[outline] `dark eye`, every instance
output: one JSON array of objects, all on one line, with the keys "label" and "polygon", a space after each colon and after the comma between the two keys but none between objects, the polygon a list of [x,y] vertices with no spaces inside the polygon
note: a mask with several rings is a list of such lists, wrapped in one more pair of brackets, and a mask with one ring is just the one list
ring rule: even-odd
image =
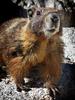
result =
[{"label": "dark eye", "polygon": [[41,12],[39,11],[37,11],[37,15],[41,15]]}]

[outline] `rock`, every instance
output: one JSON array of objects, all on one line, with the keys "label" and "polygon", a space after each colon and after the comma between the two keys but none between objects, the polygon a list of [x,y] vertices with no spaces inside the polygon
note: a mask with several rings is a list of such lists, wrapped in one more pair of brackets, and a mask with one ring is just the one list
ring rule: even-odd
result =
[{"label": "rock", "polygon": [[61,98],[57,100],[75,100],[75,76],[74,78],[75,74],[75,64],[70,64],[66,63],[68,64],[63,64],[62,67],[62,74],[61,78],[59,82],[59,87],[61,91],[61,95],[59,97]]},{"label": "rock", "polygon": [[66,62],[69,63],[75,63],[75,28],[73,27],[70,28],[66,27],[68,28],[63,28],[63,34],[62,38],[64,42],[64,60],[66,64]]},{"label": "rock", "polygon": [[45,88],[33,88],[28,92],[23,91],[21,92],[17,92],[16,89],[15,83],[13,81],[8,84],[6,84],[6,80],[10,80],[7,78],[5,79],[3,79],[0,83],[0,100],[50,100],[51,97],[49,95],[49,91]]}]

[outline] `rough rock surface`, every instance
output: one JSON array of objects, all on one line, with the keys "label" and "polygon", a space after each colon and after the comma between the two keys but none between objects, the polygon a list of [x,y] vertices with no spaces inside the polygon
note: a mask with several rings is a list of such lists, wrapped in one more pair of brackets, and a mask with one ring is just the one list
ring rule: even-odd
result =
[{"label": "rough rock surface", "polygon": [[63,34],[62,38],[64,42],[64,53],[65,61],[67,61],[69,63],[75,63],[75,28],[73,27],[69,28],[63,28]]},{"label": "rough rock surface", "polygon": [[5,79],[3,79],[0,83],[0,100],[50,100],[51,97],[49,95],[49,91],[45,88],[30,88],[32,89],[28,92],[23,91],[21,92],[17,92],[16,89],[15,83],[13,81],[8,83],[9,79],[7,78]]}]

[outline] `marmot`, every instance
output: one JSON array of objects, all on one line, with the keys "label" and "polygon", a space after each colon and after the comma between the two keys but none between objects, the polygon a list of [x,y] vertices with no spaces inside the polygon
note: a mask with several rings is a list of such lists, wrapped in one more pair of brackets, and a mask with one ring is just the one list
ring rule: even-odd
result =
[{"label": "marmot", "polygon": [[59,79],[61,74],[61,66],[63,50],[63,46],[61,45],[62,41],[60,37],[61,35],[61,30],[60,19],[57,13],[58,11],[55,9],[51,8],[51,9],[44,10],[42,9],[36,10],[34,15],[31,20],[27,18],[17,18],[10,20],[6,22],[0,26],[0,62],[5,64],[7,69],[7,71],[13,78],[16,84],[17,88],[22,89],[20,90],[24,89],[24,88],[23,84],[25,75],[28,74],[29,70],[33,68],[33,67],[40,66],[39,72],[40,70],[42,80],[47,84],[44,85],[48,88],[50,88],[54,86]]}]

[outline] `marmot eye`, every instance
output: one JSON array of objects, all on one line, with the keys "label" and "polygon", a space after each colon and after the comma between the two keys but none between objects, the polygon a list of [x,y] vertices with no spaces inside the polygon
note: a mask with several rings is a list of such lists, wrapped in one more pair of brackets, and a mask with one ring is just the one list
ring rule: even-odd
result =
[{"label": "marmot eye", "polygon": [[37,11],[37,15],[41,15],[41,12],[39,11]]}]

